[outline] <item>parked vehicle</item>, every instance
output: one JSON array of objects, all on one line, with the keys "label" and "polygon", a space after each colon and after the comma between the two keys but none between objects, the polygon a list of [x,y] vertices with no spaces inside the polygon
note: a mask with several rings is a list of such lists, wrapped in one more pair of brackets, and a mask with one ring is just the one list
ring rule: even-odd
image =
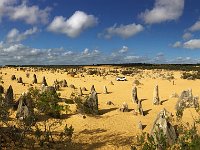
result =
[{"label": "parked vehicle", "polygon": [[116,81],[127,81],[126,77],[116,77]]}]

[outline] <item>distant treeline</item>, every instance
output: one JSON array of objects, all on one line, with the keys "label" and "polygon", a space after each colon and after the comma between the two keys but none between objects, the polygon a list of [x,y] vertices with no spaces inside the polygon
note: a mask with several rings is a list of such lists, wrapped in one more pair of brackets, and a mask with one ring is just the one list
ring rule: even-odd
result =
[{"label": "distant treeline", "polygon": [[69,68],[81,68],[85,66],[103,66],[124,67],[132,67],[140,69],[149,69],[147,70],[156,69],[174,70],[191,71],[200,71],[200,64],[155,64],[137,63],[129,63],[127,64],[102,64],[84,65],[7,65],[4,67],[34,67],[51,68],[56,68],[60,69]]}]

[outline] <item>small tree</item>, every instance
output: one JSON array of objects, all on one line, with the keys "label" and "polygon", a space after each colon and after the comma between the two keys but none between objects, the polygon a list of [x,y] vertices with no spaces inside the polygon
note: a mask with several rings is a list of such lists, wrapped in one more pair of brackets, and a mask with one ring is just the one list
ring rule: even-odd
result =
[{"label": "small tree", "polygon": [[58,103],[60,100],[59,96],[56,92],[50,91],[47,91],[40,93],[37,95],[35,96],[37,96],[36,103],[36,108],[41,112],[52,117],[56,118],[60,118],[61,111],[65,111],[64,106],[59,105]]}]

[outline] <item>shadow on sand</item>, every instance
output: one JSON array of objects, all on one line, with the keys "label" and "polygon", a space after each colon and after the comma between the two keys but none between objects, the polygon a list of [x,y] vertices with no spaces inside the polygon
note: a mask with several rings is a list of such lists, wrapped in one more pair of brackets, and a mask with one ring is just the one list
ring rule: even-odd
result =
[{"label": "shadow on sand", "polygon": [[99,114],[102,115],[103,115],[112,111],[114,111],[118,109],[119,108],[111,108],[107,109],[103,109],[99,110]]},{"label": "shadow on sand", "polygon": [[164,100],[162,100],[161,103],[162,106],[164,102],[168,101],[168,99]]},{"label": "shadow on sand", "polygon": [[148,115],[149,113],[152,109],[147,109],[149,110],[146,110],[142,113],[144,113],[144,116]]},{"label": "shadow on sand", "polygon": [[[126,147],[126,149],[132,144],[134,140],[134,136],[128,136],[124,134],[118,133],[107,133],[106,135],[107,130],[98,128],[99,129],[95,129],[91,130],[86,129],[80,132],[75,135],[74,134],[74,138],[79,137],[79,140],[81,136],[83,140],[73,143],[73,145],[69,148],[73,150],[84,149],[91,150],[100,148],[98,149],[100,149],[107,145],[113,145],[116,149],[119,148]],[[87,136],[87,140],[89,139],[91,143],[90,144],[86,141],[84,141],[85,138],[83,137]]]}]

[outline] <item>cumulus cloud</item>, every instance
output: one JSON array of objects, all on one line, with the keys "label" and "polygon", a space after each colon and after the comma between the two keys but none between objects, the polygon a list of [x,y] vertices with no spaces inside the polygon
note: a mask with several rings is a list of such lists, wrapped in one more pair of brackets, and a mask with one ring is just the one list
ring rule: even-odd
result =
[{"label": "cumulus cloud", "polygon": [[188,30],[192,32],[199,31],[200,29],[200,21],[197,21],[196,23],[191,26]]},{"label": "cumulus cloud", "polygon": [[129,56],[125,56],[124,59],[126,63],[145,63],[143,62],[147,63],[149,60],[150,59],[144,56],[137,56],[131,55]]},{"label": "cumulus cloud", "polygon": [[73,38],[78,36],[86,29],[94,26],[98,23],[98,19],[95,16],[91,15],[87,15],[85,12],[81,11],[77,11],[68,19],[67,19],[62,16],[56,16],[50,24],[47,29],[52,32],[65,34],[66,35]]},{"label": "cumulus cloud", "polygon": [[128,47],[127,46],[123,46],[122,49],[119,50],[119,53],[124,53],[128,51]]},{"label": "cumulus cloud", "polygon": [[0,43],[0,48],[4,48],[3,47],[4,42],[2,40]]},{"label": "cumulus cloud", "polygon": [[[0,65],[12,64],[15,65],[20,65],[27,64],[25,65],[34,64],[39,65],[60,64],[66,64],[70,65],[74,64],[78,65],[79,64],[85,64],[98,63],[102,62],[103,56],[100,56],[100,51],[95,49],[96,50],[85,50],[82,52],[74,52],[70,50],[67,50],[61,47],[62,48],[46,49],[39,49],[26,46],[22,44],[16,43],[8,43],[0,42]],[[88,53],[87,54],[83,54],[84,51]]]},{"label": "cumulus cloud", "polygon": [[172,46],[172,47],[177,48],[181,47],[182,45],[183,44],[179,41],[175,42]]},{"label": "cumulus cloud", "polygon": [[76,52],[72,50],[68,50],[61,47],[62,48],[46,49],[41,49],[29,47],[22,44],[17,43],[13,43],[9,44],[8,43],[0,42],[0,65],[55,65],[70,65],[99,64],[106,64],[135,63],[195,63],[200,62],[200,60],[190,57],[179,57],[169,60],[165,59],[165,58],[164,54],[160,53],[155,56],[152,57],[135,55],[127,53],[122,54],[118,52],[118,53],[105,54],[100,51],[95,49],[93,50],[86,48],[82,51],[78,52]]},{"label": "cumulus cloud", "polygon": [[88,55],[89,53],[89,49],[87,48],[86,47],[82,53],[84,55]]},{"label": "cumulus cloud", "polygon": [[200,39],[192,39],[188,41],[183,44],[183,47],[189,49],[200,49]]},{"label": "cumulus cloud", "polygon": [[1,0],[0,3],[0,21],[3,17],[7,17],[12,20],[20,20],[24,21],[28,24],[30,24],[43,23],[43,24],[47,23],[49,18],[49,14],[51,9],[48,7],[44,9],[41,9],[36,5],[29,6],[25,0]]},{"label": "cumulus cloud", "polygon": [[104,38],[109,39],[113,37],[114,36],[118,36],[124,38],[129,38],[144,30],[144,27],[142,25],[133,23],[134,24],[123,25],[117,26],[116,24],[113,26],[106,29],[105,28],[105,32],[99,35],[102,36],[103,34],[103,37],[106,37]]},{"label": "cumulus cloud", "polygon": [[187,32],[185,33],[184,33],[182,37],[184,40],[188,40],[188,39],[192,38],[193,35],[191,33]]},{"label": "cumulus cloud", "polygon": [[26,39],[30,36],[38,32],[39,31],[37,27],[33,27],[33,28],[27,30],[21,33],[20,32],[20,31],[15,28],[11,29],[8,33],[6,39],[7,37],[7,42],[10,43],[20,42],[21,41]]},{"label": "cumulus cloud", "polygon": [[165,57],[164,53],[160,52],[159,53],[158,52],[154,58],[153,58],[151,62],[154,63],[168,63],[168,62]]},{"label": "cumulus cloud", "polygon": [[178,56],[180,57],[177,57],[169,61],[169,63],[176,64],[195,64],[200,62],[200,59],[198,59],[190,57],[184,57]]},{"label": "cumulus cloud", "polygon": [[155,0],[154,8],[150,10],[148,9],[144,12],[140,14],[140,16],[144,21],[145,23],[150,24],[159,23],[167,21],[175,20],[179,18],[182,15],[184,7],[184,0]]},{"label": "cumulus cloud", "polygon": [[100,51],[95,49],[96,50],[91,51],[87,48],[86,48],[82,51],[81,55],[82,53],[82,57],[86,58],[87,57],[91,57],[98,56],[100,53]]}]

